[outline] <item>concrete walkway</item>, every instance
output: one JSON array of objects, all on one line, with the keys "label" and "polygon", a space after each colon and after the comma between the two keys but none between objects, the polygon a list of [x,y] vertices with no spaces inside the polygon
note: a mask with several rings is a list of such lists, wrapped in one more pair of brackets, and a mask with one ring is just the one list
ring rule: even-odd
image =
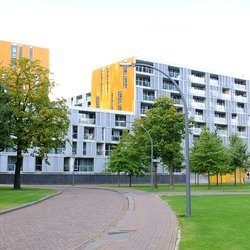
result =
[{"label": "concrete walkway", "polygon": [[139,191],[127,190],[95,189],[78,187],[53,187],[63,192],[61,194],[53,197],[40,203],[8,213],[0,215],[0,249],[3,250],[30,250],[28,249],[37,250],[44,249],[48,250],[81,249],[105,249],[109,250],[118,249],[134,250],[153,249],[157,250],[166,249],[170,250],[175,249],[178,228],[177,224],[177,220],[171,209],[156,195]]}]

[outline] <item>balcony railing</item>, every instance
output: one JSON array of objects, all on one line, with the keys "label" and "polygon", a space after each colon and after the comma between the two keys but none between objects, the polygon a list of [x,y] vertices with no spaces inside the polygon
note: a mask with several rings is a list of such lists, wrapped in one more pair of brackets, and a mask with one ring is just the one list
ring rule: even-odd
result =
[{"label": "balcony railing", "polygon": [[150,74],[153,74],[153,69],[145,66],[136,66],[136,71],[139,72]]},{"label": "balcony railing", "polygon": [[192,101],[192,103],[191,103],[193,107],[198,108],[206,109],[205,108],[205,103]]},{"label": "balcony railing", "polygon": [[218,86],[219,85],[219,81],[215,79],[210,79],[209,81],[211,85]]},{"label": "balcony railing", "polygon": [[206,93],[205,90],[201,90],[193,88],[191,88],[191,93],[195,95],[205,96]]},{"label": "balcony railing", "polygon": [[246,131],[237,131],[237,134],[241,137],[246,137],[247,133],[246,135]]},{"label": "balcony railing", "polygon": [[150,87],[150,81],[146,80],[138,80],[137,78],[136,83],[136,85],[148,87]]},{"label": "balcony railing", "polygon": [[177,88],[173,85],[168,83],[164,83],[163,81],[163,89],[173,91],[178,92]]},{"label": "balcony railing", "polygon": [[223,105],[217,105],[215,106],[216,110],[221,111],[225,111],[225,106]]},{"label": "balcony railing", "polygon": [[243,102],[247,102],[247,97],[241,96],[235,96],[235,100],[238,101]]},{"label": "balcony railing", "polygon": [[179,72],[173,71],[169,71],[169,76],[175,78],[179,78],[180,74]]},{"label": "balcony railing", "polygon": [[227,134],[227,130],[222,129],[218,129],[217,132],[218,135],[226,136]]},{"label": "balcony railing", "polygon": [[194,127],[193,129],[193,133],[196,134],[200,134],[201,132],[201,128],[198,128]]},{"label": "balcony railing", "polygon": [[124,127],[126,127],[126,121],[115,121],[115,126]]},{"label": "balcony railing", "polygon": [[203,115],[195,115],[194,118],[195,121],[204,121],[204,119]]},{"label": "balcony railing", "polygon": [[235,89],[244,90],[246,90],[246,85],[241,84],[237,84],[235,83],[234,85]]},{"label": "balcony railing", "polygon": [[190,79],[191,81],[192,82],[205,84],[205,78],[196,76],[195,75],[191,75]]},{"label": "balcony railing", "polygon": [[155,96],[151,95],[143,95],[143,100],[146,101],[154,101],[155,100]]},{"label": "balcony railing", "polygon": [[214,123],[227,123],[227,119],[222,117],[214,117]]},{"label": "balcony railing", "polygon": [[94,140],[94,134],[84,134],[84,139],[89,140]]},{"label": "balcony railing", "polygon": [[121,137],[122,136],[116,135],[112,135],[112,140],[115,141],[120,141]]},{"label": "balcony railing", "polygon": [[183,103],[181,99],[177,99],[173,98],[173,102],[174,101],[176,105],[183,105]]},{"label": "balcony railing", "polygon": [[236,109],[237,113],[245,113],[245,108],[238,108]]},{"label": "balcony railing", "polygon": [[95,124],[96,120],[97,119],[91,118],[80,118],[79,121],[79,123],[88,124]]}]

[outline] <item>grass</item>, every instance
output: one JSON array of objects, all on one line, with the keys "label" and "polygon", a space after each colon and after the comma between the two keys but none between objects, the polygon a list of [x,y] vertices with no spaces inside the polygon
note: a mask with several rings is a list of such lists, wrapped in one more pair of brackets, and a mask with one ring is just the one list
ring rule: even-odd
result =
[{"label": "grass", "polygon": [[58,191],[55,190],[39,188],[26,188],[26,187],[19,190],[14,190],[13,187],[9,187],[3,186],[5,187],[0,187],[0,211],[19,206],[28,203],[36,201],[46,196],[54,194]]},{"label": "grass", "polygon": [[[235,186],[232,184],[214,185],[214,184],[210,186],[210,190],[213,191],[249,191],[250,193],[250,183],[247,183],[243,184],[238,184]],[[186,185],[184,184],[178,184],[174,186],[172,190],[170,190],[167,184],[162,184],[157,186],[159,187],[153,191],[156,192],[185,192],[186,190]],[[132,187],[128,187],[128,185],[121,185],[120,187],[116,186],[111,186],[114,188],[123,188],[134,189],[149,192],[151,192],[151,188],[150,185],[132,185]],[[207,184],[198,185],[200,186],[195,185],[191,185],[191,191],[208,191],[208,187]]]},{"label": "grass", "polygon": [[205,196],[194,196],[191,198],[192,208],[192,217],[185,217],[185,196],[177,196],[163,197],[161,198],[170,205],[177,215],[181,231],[181,239],[179,247],[179,250],[209,250],[213,249],[224,250],[239,250],[250,249],[248,239],[250,231],[249,227],[250,221],[250,216],[248,216],[250,208],[250,195],[207,195]]}]

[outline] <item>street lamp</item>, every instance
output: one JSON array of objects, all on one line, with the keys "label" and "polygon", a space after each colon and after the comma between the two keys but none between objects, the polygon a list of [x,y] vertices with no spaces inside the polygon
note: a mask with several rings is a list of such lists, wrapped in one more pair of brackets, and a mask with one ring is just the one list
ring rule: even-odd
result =
[{"label": "street lamp", "polygon": [[190,175],[189,156],[189,131],[188,124],[189,126],[188,111],[187,104],[184,96],[178,84],[167,74],[161,70],[153,66],[147,64],[139,63],[133,63],[125,62],[120,64],[121,67],[134,67],[139,66],[153,69],[159,72],[169,79],[174,85],[177,89],[180,95],[183,102],[184,109],[185,115],[185,154],[186,174],[186,214],[187,216],[191,216],[191,205],[190,186]]},{"label": "street lamp", "polygon": [[72,157],[71,156],[72,161],[70,161],[70,166],[74,167],[72,169],[72,186],[76,185],[75,184],[75,151],[73,150],[73,146],[71,142],[68,141],[68,143],[69,143],[71,147]]},{"label": "street lamp", "polygon": [[[150,134],[147,129],[140,124],[139,123],[135,123],[139,126],[144,130],[148,137],[150,141],[151,145],[151,149],[150,153],[151,151],[150,158],[150,181],[151,191],[155,190],[154,189],[153,174],[153,140]],[[134,123],[132,122],[126,122],[129,123]]]}]

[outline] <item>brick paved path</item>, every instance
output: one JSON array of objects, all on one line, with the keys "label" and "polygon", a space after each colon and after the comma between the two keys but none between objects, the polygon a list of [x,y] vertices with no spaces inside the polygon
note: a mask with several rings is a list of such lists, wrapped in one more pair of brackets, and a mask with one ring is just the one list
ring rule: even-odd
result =
[{"label": "brick paved path", "polygon": [[21,250],[37,249],[54,250],[75,249],[80,250],[84,249],[89,250],[100,249],[105,250],[148,250],[175,249],[178,228],[176,217],[169,207],[157,196],[153,194],[132,190],[112,190],[64,187],[55,187],[62,190],[62,194],[49,199],[35,205],[5,214],[0,215],[0,249],[3,250]]},{"label": "brick paved path", "polygon": [[98,235],[98,232],[105,230],[112,222],[117,224],[116,220],[120,220],[120,216],[127,212],[122,208],[127,208],[127,203],[125,198],[118,193],[105,190],[74,188],[56,188],[63,190],[62,194],[53,197],[38,204],[8,213],[0,215],[0,250],[39,250],[43,249],[50,250],[54,250],[75,249],[94,236]]}]

